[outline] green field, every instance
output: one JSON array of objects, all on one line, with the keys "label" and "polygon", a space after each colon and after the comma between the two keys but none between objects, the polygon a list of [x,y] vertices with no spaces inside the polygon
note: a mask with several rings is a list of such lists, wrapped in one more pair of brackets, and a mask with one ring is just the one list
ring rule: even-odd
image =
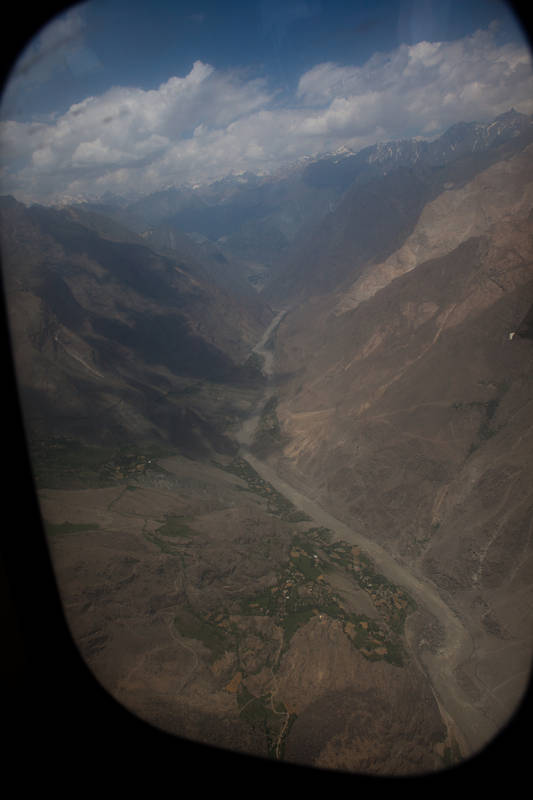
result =
[{"label": "green field", "polygon": [[79,524],[67,522],[55,523],[46,522],[44,523],[46,534],[50,536],[55,536],[65,534],[83,533],[84,532],[97,530],[100,527],[98,523]]},{"label": "green field", "polygon": [[114,485],[118,483],[131,482],[148,471],[162,471],[155,462],[157,458],[176,454],[174,450],[155,446],[143,447],[134,444],[126,446],[113,446],[88,445],[76,440],[63,437],[36,438],[31,441],[29,449],[32,469],[38,489],[99,488]]}]

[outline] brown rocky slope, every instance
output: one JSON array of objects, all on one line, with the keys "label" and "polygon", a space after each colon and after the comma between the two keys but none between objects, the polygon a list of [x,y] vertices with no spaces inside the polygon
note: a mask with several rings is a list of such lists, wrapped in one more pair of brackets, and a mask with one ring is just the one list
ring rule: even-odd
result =
[{"label": "brown rocky slope", "polygon": [[312,491],[335,516],[357,527],[438,588],[448,604],[456,610],[471,634],[471,649],[455,673],[473,708],[497,725],[503,725],[518,704],[527,683],[531,663],[533,558],[531,546],[533,390],[532,344],[524,324],[533,300],[532,153],[528,149],[491,167],[460,188],[449,187],[423,210],[409,238],[387,259],[362,271],[350,285],[326,294],[316,293],[309,303],[293,309],[283,320],[276,339],[277,370],[286,376],[279,389],[278,416],[286,443],[277,465],[289,481]]}]

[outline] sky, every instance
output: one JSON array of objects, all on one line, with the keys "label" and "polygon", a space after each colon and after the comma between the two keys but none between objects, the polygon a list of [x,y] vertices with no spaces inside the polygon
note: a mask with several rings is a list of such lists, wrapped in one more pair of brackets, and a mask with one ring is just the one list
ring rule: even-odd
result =
[{"label": "sky", "polygon": [[533,114],[533,72],[529,43],[510,7],[501,0],[267,0],[189,2],[175,0],[94,0],[69,7],[38,33],[20,55],[5,86],[0,107],[0,194],[12,194],[21,202],[52,204],[99,198],[109,192],[131,199],[172,186],[201,184],[246,171],[269,175],[303,158],[346,148],[356,151],[373,143],[413,137],[434,138],[457,121],[488,121],[513,107],[522,113]]}]

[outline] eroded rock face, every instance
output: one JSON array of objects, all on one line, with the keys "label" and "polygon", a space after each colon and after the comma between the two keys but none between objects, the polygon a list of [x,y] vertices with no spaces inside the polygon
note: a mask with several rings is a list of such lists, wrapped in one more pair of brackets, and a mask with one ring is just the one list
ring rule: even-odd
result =
[{"label": "eroded rock face", "polygon": [[315,295],[314,300],[293,309],[283,320],[277,336],[277,369],[288,377],[282,385],[277,409],[283,436],[289,440],[278,463],[297,486],[310,485],[325,506],[429,577],[467,622],[475,651],[463,668],[473,703],[502,725],[519,702],[527,682],[532,654],[532,622],[525,598],[531,597],[533,556],[529,535],[533,498],[530,482],[533,378],[530,337],[514,334],[528,317],[533,298],[532,188],[533,182],[532,149],[494,165],[457,190],[451,187],[424,208],[412,233],[394,254],[377,264],[370,264],[350,288]]},{"label": "eroded rock face", "polygon": [[[489,233],[494,225],[508,221],[514,226],[521,220],[528,220],[533,203],[533,146],[529,146],[518,157],[496,163],[478,175],[470,182],[458,188],[453,188],[453,184],[447,184],[448,189],[425,206],[412,233],[408,236],[403,245],[382,262],[368,267],[349,289],[340,296],[336,313],[344,313],[370,298],[396,278],[408,272],[423,263],[450,253],[467,239]],[[506,233],[499,234],[493,231],[492,236],[497,240]]]}]

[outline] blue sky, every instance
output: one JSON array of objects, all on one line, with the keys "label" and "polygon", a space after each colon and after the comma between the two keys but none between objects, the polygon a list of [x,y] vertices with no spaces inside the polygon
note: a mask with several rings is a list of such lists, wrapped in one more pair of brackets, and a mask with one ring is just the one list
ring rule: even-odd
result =
[{"label": "blue sky", "polygon": [[416,136],[431,138],[458,120],[488,120],[512,106],[525,113],[533,113],[533,79],[530,53],[524,36],[507,6],[498,0],[375,0],[371,3],[334,0],[268,0],[185,2],[164,0],[94,0],[73,7],[44,28],[22,54],[4,93],[1,118],[2,169],[0,190],[26,202],[59,202],[98,196],[107,191],[133,196],[173,185],[201,183],[248,170],[267,174],[300,158],[345,147],[356,150],[374,142]]}]

